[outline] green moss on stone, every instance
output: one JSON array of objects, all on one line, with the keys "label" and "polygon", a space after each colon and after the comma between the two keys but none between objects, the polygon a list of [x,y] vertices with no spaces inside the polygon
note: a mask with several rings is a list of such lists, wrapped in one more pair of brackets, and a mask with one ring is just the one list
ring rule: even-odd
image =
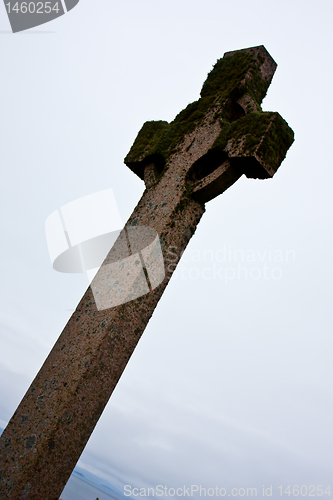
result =
[{"label": "green moss on stone", "polygon": [[251,53],[244,51],[236,51],[233,55],[222,58],[218,60],[209,74],[201,90],[201,97],[208,97],[214,95],[218,95],[221,102],[223,102],[228,98],[238,98],[245,93],[244,90],[245,90],[243,81],[252,64],[255,65],[255,61]]},{"label": "green moss on stone", "polygon": [[251,113],[240,120],[232,124],[230,131],[230,136],[229,140],[233,142],[235,148],[241,141],[244,141],[242,148],[243,153],[247,155],[253,154],[266,131],[271,121],[273,113],[266,112],[264,113]]},{"label": "green moss on stone", "polygon": [[169,126],[168,122],[164,121],[149,121],[144,124],[139,132],[133,145],[125,161],[134,162],[139,162],[147,156],[152,154],[156,149],[158,143],[163,133]]},{"label": "green moss on stone", "polygon": [[284,159],[288,150],[294,141],[294,133],[285,120],[276,112],[274,118],[268,132],[265,137],[265,139],[262,143],[257,152],[257,156],[262,159],[263,163],[276,170]]},{"label": "green moss on stone", "polygon": [[289,148],[294,140],[294,133],[285,120],[277,112],[265,112],[263,113],[252,113],[237,121],[231,124],[224,124],[220,133],[213,146],[208,153],[216,152],[220,152],[227,148],[230,156],[243,157],[255,156],[271,175],[275,172],[283,160]]}]

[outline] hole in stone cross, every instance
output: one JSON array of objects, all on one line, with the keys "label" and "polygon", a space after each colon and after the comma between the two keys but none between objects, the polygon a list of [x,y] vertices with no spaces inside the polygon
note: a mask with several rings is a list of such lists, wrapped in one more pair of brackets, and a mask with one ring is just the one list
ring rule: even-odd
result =
[{"label": "hole in stone cross", "polygon": [[231,122],[235,121],[245,116],[246,114],[242,106],[232,99],[229,99],[225,102],[224,107],[228,120]]},{"label": "hole in stone cross", "polygon": [[190,168],[187,174],[187,182],[192,183],[198,181],[210,174],[220,166],[228,157],[227,153],[223,151],[218,151],[210,151],[197,160]]}]

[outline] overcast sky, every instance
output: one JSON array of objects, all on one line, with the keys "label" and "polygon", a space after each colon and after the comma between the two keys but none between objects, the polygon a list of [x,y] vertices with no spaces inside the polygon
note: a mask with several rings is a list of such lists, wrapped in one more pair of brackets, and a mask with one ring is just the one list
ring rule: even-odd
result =
[{"label": "overcast sky", "polygon": [[263,44],[278,65],[262,109],[279,112],[295,131],[295,141],[274,179],[262,181],[242,178],[225,193],[207,204],[205,214],[93,434],[78,465],[110,481],[116,488],[197,485],[227,489],[256,487],[260,497],[263,487],[273,486],[273,498],[279,498],[279,486],[332,484],[332,159],[332,49],[333,3],[328,0],[238,0],[228,2],[220,0],[81,0],[72,11],[58,19],[26,32],[11,34],[5,7],[0,5],[1,111],[1,274],[0,427],[6,425],[88,285],[84,276],[53,271],[47,249],[44,226],[47,216],[68,202],[111,187],[124,223],[142,195],[144,183],[122,163],[143,123],[148,120],[172,120],[188,103],[198,99],[201,86],[216,60],[225,52]]}]

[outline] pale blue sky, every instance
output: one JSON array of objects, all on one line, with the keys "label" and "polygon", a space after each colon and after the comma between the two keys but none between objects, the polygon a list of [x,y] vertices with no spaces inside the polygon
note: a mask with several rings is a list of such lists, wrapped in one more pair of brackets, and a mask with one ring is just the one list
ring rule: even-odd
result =
[{"label": "pale blue sky", "polygon": [[[122,218],[125,222],[143,193],[143,183],[122,163],[143,122],[156,119],[171,120],[183,107],[198,98],[203,81],[217,59],[227,51],[263,44],[279,65],[262,108],[280,113],[295,131],[295,142],[273,180],[258,181],[241,178],[231,189],[207,205],[207,210],[183,258],[177,277],[172,279],[78,464],[105,478],[121,489],[127,484],[137,488],[164,484],[170,487],[197,484],[208,487],[256,487],[262,490],[262,485],[329,484],[332,479],[332,177],[331,154],[332,132],[332,38],[333,4],[329,1],[224,1],[82,0],[69,14],[29,32],[12,35],[4,6],[0,6],[1,80],[1,220],[0,423],[5,426],[87,287],[84,276],[56,273],[50,264],[44,230],[44,219],[67,202],[112,187]],[[232,253],[225,263],[218,257],[225,248]],[[246,260],[250,250],[255,261]]]}]

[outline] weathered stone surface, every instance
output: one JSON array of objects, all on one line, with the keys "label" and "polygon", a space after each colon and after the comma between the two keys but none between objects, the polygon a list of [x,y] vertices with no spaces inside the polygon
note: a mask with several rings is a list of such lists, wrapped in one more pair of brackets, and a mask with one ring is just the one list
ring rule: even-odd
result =
[{"label": "weathered stone surface", "polygon": [[[126,224],[126,231],[121,234],[105,261],[104,267],[122,257],[127,234],[131,227],[145,226],[158,231],[165,256],[170,245],[176,247],[179,255],[184,251],[205,210],[204,203],[221,193],[231,185],[244,173],[249,177],[265,178],[273,176],[283,159],[293,140],[293,133],[284,120],[276,113],[262,113],[260,106],[276,67],[277,66],[263,46],[228,53],[218,61],[202,88],[200,99],[181,112],[171,124],[164,122],[146,122],[124,161],[146,183],[146,190]],[[144,330],[175,268],[169,265],[162,283],[145,295],[118,306],[98,311],[90,286],[86,292],[1,437],[1,498],[40,500],[57,500]],[[91,286],[107,287],[102,267]]]}]

